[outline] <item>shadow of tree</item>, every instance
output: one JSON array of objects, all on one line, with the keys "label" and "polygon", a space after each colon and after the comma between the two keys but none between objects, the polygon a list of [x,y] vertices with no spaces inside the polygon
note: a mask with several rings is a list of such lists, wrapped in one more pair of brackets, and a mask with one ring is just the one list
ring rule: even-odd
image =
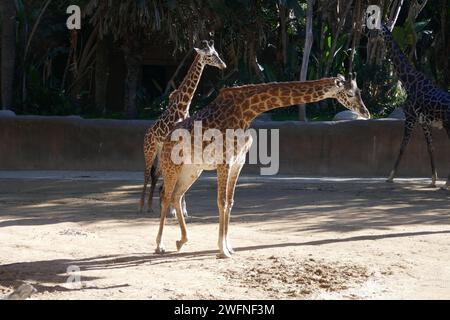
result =
[{"label": "shadow of tree", "polygon": [[[274,179],[268,182],[256,176],[246,179],[238,185],[232,217],[232,221],[246,223],[263,222],[268,226],[274,225],[274,231],[278,230],[298,232],[307,230],[317,232],[328,231],[345,232],[368,229],[387,229],[394,226],[405,225],[450,225],[450,191],[427,189],[417,182],[406,182],[389,184],[379,181],[362,180],[350,181],[312,182],[305,180]],[[129,223],[144,224],[159,218],[154,215],[138,215],[137,210],[141,187],[139,183],[123,181],[67,181],[57,180],[35,181],[8,180],[0,185],[0,228],[5,227],[25,225],[43,225],[67,222],[77,222],[81,224],[90,224],[106,220],[121,220]],[[188,209],[193,223],[217,223],[216,192],[216,182],[212,179],[200,179],[187,194]],[[317,217],[322,218],[313,223],[309,221]],[[159,199],[155,199],[155,207]]]}]

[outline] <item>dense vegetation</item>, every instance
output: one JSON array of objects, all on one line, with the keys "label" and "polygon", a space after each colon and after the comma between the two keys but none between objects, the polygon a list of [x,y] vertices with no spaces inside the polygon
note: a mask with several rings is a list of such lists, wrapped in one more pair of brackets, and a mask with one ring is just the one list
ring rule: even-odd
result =
[{"label": "dense vegetation", "polygon": [[[386,58],[383,45],[376,33],[365,28],[365,11],[369,3],[379,5],[382,9],[384,21],[395,22],[394,36],[413,63],[444,89],[450,89],[450,0],[371,0],[125,0],[121,1],[107,0],[4,0],[0,2],[2,63],[1,74],[1,87],[2,107],[11,109],[20,114],[34,114],[57,115],[78,114],[90,117],[109,117],[148,118],[157,116],[163,108],[168,94],[180,81],[184,74],[179,71],[160,91],[157,97],[145,91],[142,84],[142,68],[144,43],[172,49],[166,54],[175,56],[181,63],[189,64],[192,58],[192,48],[202,39],[214,38],[217,49],[229,66],[224,73],[216,72],[208,85],[208,94],[197,94],[193,105],[200,107],[209,101],[224,86],[262,82],[313,79],[356,71],[359,86],[369,110],[377,117],[385,116],[404,99],[401,87],[392,72],[392,66]],[[107,103],[108,76],[113,65],[110,55],[112,46],[122,54],[126,69],[124,77],[125,92],[122,110],[112,110]],[[314,106],[308,106],[307,113],[309,119],[328,119],[341,107],[333,101],[326,101]],[[66,9],[71,4],[80,5],[83,16],[81,30],[67,30],[65,23],[67,18]],[[305,117],[296,106],[275,112],[274,119],[296,119]],[[306,28],[309,14],[312,22],[312,33],[307,37]],[[312,43],[311,51],[305,50],[305,43]]]}]

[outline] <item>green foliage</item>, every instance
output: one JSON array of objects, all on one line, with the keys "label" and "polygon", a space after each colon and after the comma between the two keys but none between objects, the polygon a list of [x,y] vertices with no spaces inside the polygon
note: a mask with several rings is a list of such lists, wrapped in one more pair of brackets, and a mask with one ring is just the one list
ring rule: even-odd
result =
[{"label": "green foliage", "polygon": [[[29,53],[24,62],[19,59],[16,83],[17,112],[31,114],[80,114],[87,117],[123,118],[123,113],[111,110],[98,110],[94,104],[95,86],[92,67],[86,62],[94,57],[95,47],[91,46],[82,54],[95,27],[99,26],[99,35],[115,39],[114,47],[121,48],[122,43],[136,41],[140,44],[146,41],[159,45],[167,45],[175,50],[167,54],[187,53],[198,40],[211,37],[216,40],[216,47],[228,65],[228,69],[220,76],[216,74],[209,79],[208,89],[215,88],[214,93],[207,97],[198,92],[195,96],[191,107],[193,111],[206,105],[222,87],[241,85],[251,83],[298,80],[305,41],[306,0],[185,0],[135,0],[113,1],[93,0],[51,1],[30,43]],[[397,24],[393,32],[394,37],[401,47],[419,68],[444,87],[450,88],[448,63],[442,56],[448,49],[448,13],[445,21],[440,1],[429,2],[417,21]],[[348,17],[343,29],[336,40],[336,28],[338,24],[336,1],[315,0],[313,28],[314,38],[307,79],[313,79],[347,73],[352,40],[349,36],[354,12]],[[367,39],[363,34],[353,62],[353,69],[358,75],[357,80],[367,107],[375,117],[385,116],[405,99],[397,78],[392,78],[392,67],[389,61],[382,59],[375,66],[367,56]],[[16,0],[18,11],[18,34],[17,38],[18,56],[24,52],[32,27],[37,20],[45,2],[29,0]],[[77,4],[83,7],[83,29],[77,33],[75,52],[79,62],[85,55],[84,70],[78,70],[80,86],[72,86],[75,80],[74,63],[68,63],[71,50],[70,36],[65,27],[65,9],[70,4]],[[152,96],[140,86],[137,91],[137,109],[139,118],[156,118],[166,109],[167,101],[163,84],[158,97]],[[344,109],[337,103],[330,100],[319,104],[308,105],[307,113],[310,120],[332,119],[334,113]],[[297,107],[274,111],[273,119],[297,119]],[[287,9],[286,30],[281,30],[280,5]],[[282,34],[286,35],[287,43],[286,49],[282,45]],[[184,75],[180,74],[175,83],[179,83]]]}]

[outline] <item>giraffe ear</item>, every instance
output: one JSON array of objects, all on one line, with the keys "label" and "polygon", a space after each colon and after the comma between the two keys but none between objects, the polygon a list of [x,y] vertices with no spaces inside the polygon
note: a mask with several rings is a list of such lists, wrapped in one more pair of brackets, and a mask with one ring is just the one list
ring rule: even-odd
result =
[{"label": "giraffe ear", "polygon": [[198,48],[194,47],[194,49],[197,53],[201,53],[202,50]]},{"label": "giraffe ear", "polygon": [[214,47],[214,40],[209,40],[209,43],[208,43],[211,48]]},{"label": "giraffe ear", "polygon": [[172,91],[169,96],[169,100],[172,100],[174,98],[178,91],[178,89],[177,89],[173,91]]}]

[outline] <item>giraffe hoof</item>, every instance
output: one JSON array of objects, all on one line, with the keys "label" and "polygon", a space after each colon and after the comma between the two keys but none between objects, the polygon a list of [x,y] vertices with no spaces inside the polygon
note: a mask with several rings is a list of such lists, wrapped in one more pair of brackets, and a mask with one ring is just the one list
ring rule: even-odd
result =
[{"label": "giraffe hoof", "polygon": [[177,240],[176,243],[177,251],[180,251],[182,247],[186,242],[187,241]]},{"label": "giraffe hoof", "polygon": [[391,178],[388,179],[384,182],[388,183],[392,183],[395,181]]},{"label": "giraffe hoof", "polygon": [[432,183],[428,185],[427,184],[426,188],[437,188],[436,184],[434,183]]},{"label": "giraffe hoof", "polygon": [[155,253],[158,254],[165,254],[166,250],[165,252],[165,248],[159,247],[158,247],[155,249]]},{"label": "giraffe hoof", "polygon": [[229,252],[220,252],[222,253],[218,253],[216,256],[217,259],[224,259],[231,258],[231,256]]}]

